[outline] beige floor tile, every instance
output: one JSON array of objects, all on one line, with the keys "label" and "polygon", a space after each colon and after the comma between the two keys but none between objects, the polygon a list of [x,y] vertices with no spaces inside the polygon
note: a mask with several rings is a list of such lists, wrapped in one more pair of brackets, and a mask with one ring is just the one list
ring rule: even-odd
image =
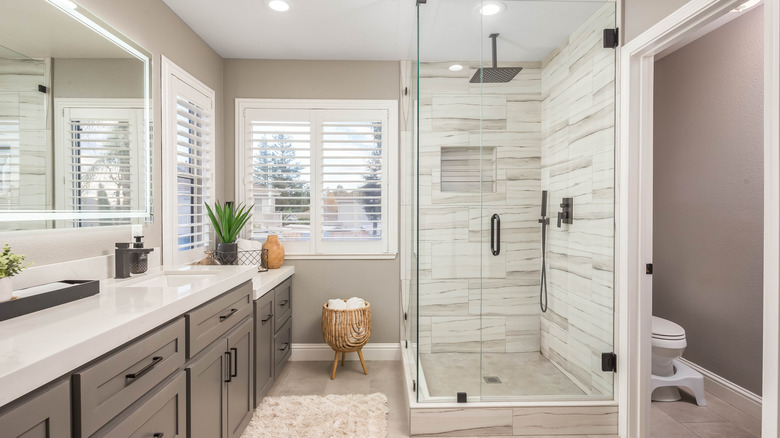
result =
[{"label": "beige floor tile", "polygon": [[761,420],[755,418],[715,396],[711,394],[707,393],[707,407],[731,423],[757,436],[761,435]]},{"label": "beige floor tile", "polygon": [[726,422],[728,421],[710,409],[706,406],[700,406],[696,405],[695,401],[685,393],[682,393],[683,397],[682,400],[674,402],[653,402],[652,405],[660,409],[680,423],[687,423],[702,422],[711,423]]},{"label": "beige floor tile", "polygon": [[652,414],[651,423],[651,438],[698,438],[696,434],[695,434],[668,414],[659,408],[654,403],[651,409]]},{"label": "beige floor tile", "polygon": [[756,438],[757,436],[737,426],[730,423],[686,423],[685,426],[694,432],[699,438]]}]

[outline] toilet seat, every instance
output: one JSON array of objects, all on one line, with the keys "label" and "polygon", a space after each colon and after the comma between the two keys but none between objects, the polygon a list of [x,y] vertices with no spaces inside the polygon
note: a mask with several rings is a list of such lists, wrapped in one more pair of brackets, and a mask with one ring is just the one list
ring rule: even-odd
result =
[{"label": "toilet seat", "polygon": [[653,316],[652,319],[652,345],[657,347],[674,349],[683,348],[687,346],[685,331],[681,326],[671,321],[659,317]]}]

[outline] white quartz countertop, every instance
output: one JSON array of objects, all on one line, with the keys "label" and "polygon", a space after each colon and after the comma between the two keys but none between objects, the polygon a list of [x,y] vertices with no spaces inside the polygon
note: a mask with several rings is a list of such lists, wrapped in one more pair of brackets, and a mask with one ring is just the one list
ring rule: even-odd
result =
[{"label": "white quartz countertop", "polygon": [[253,279],[254,299],[256,300],[263,296],[282,282],[294,274],[294,266],[283,266],[278,269],[272,269],[265,272],[258,273]]},{"label": "white quartz countertop", "polygon": [[[107,279],[101,281],[99,294],[59,306],[0,322],[0,407],[55,379],[60,377],[194,308],[251,279],[256,298],[268,292],[295,271],[291,266],[259,273],[255,266],[185,266],[173,268],[158,267],[145,274],[122,280]],[[188,271],[214,271],[214,275],[199,275],[196,280],[186,284],[180,281],[164,286],[141,286],[158,275],[172,275],[185,280]]]}]

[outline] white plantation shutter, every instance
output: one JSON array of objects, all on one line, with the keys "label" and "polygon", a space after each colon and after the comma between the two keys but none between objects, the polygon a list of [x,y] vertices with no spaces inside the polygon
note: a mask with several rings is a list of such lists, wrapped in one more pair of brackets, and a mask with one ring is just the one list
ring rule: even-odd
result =
[{"label": "white plantation shutter", "polygon": [[326,255],[331,254],[382,254],[388,252],[389,192],[386,187],[389,169],[389,109],[316,109],[280,109],[247,107],[242,111],[241,126],[244,149],[239,159],[239,176],[243,183],[244,201],[255,205],[250,237],[263,242],[269,234],[279,235],[288,254]]},{"label": "white plantation shutter", "polygon": [[79,227],[131,223],[129,218],[111,218],[110,213],[121,213],[139,209],[144,195],[141,191],[138,172],[145,165],[139,153],[142,131],[140,123],[143,119],[141,109],[81,108],[64,108],[63,114],[66,139],[64,143],[61,173],[64,177],[64,190],[60,199],[60,207],[72,211],[109,213],[104,219],[74,219],[71,225]]},{"label": "white plantation shutter", "polygon": [[294,111],[276,111],[272,113],[261,114],[247,123],[247,165],[248,185],[250,186],[248,203],[256,205],[251,221],[250,234],[253,239],[264,241],[270,233],[278,235],[287,243],[288,249],[306,250],[310,245],[312,221],[311,215],[312,207],[311,192],[312,176],[312,127],[308,112]]},{"label": "white plantation shutter", "polygon": [[204,257],[204,250],[213,245],[210,221],[205,204],[213,205],[215,199],[214,150],[215,139],[214,112],[215,92],[164,57],[162,61],[163,91],[163,189],[166,194],[163,198],[164,215],[163,228],[165,246],[163,254],[165,264],[185,264]]},{"label": "white plantation shutter", "polygon": [[177,129],[176,159],[177,251],[186,251],[208,246],[210,242],[209,233],[209,220],[204,203],[211,200],[213,193],[213,169],[211,120],[212,116],[210,110],[202,107],[183,96],[176,95],[176,125]]}]

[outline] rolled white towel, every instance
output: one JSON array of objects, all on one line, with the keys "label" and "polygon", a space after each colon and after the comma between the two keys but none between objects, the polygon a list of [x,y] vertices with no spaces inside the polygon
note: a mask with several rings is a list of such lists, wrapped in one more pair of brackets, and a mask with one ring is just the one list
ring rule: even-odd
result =
[{"label": "rolled white towel", "polygon": [[262,249],[262,243],[258,241],[251,240],[239,238],[237,241],[238,246],[238,250],[242,251],[253,250],[258,250]]},{"label": "rolled white towel", "polygon": [[365,307],[365,301],[361,298],[355,297],[351,297],[353,298],[348,299],[346,303],[346,309],[355,309]]},{"label": "rolled white towel", "polygon": [[331,299],[329,300],[328,301],[328,308],[334,310],[343,310],[347,309],[347,304],[344,300],[340,299]]}]

